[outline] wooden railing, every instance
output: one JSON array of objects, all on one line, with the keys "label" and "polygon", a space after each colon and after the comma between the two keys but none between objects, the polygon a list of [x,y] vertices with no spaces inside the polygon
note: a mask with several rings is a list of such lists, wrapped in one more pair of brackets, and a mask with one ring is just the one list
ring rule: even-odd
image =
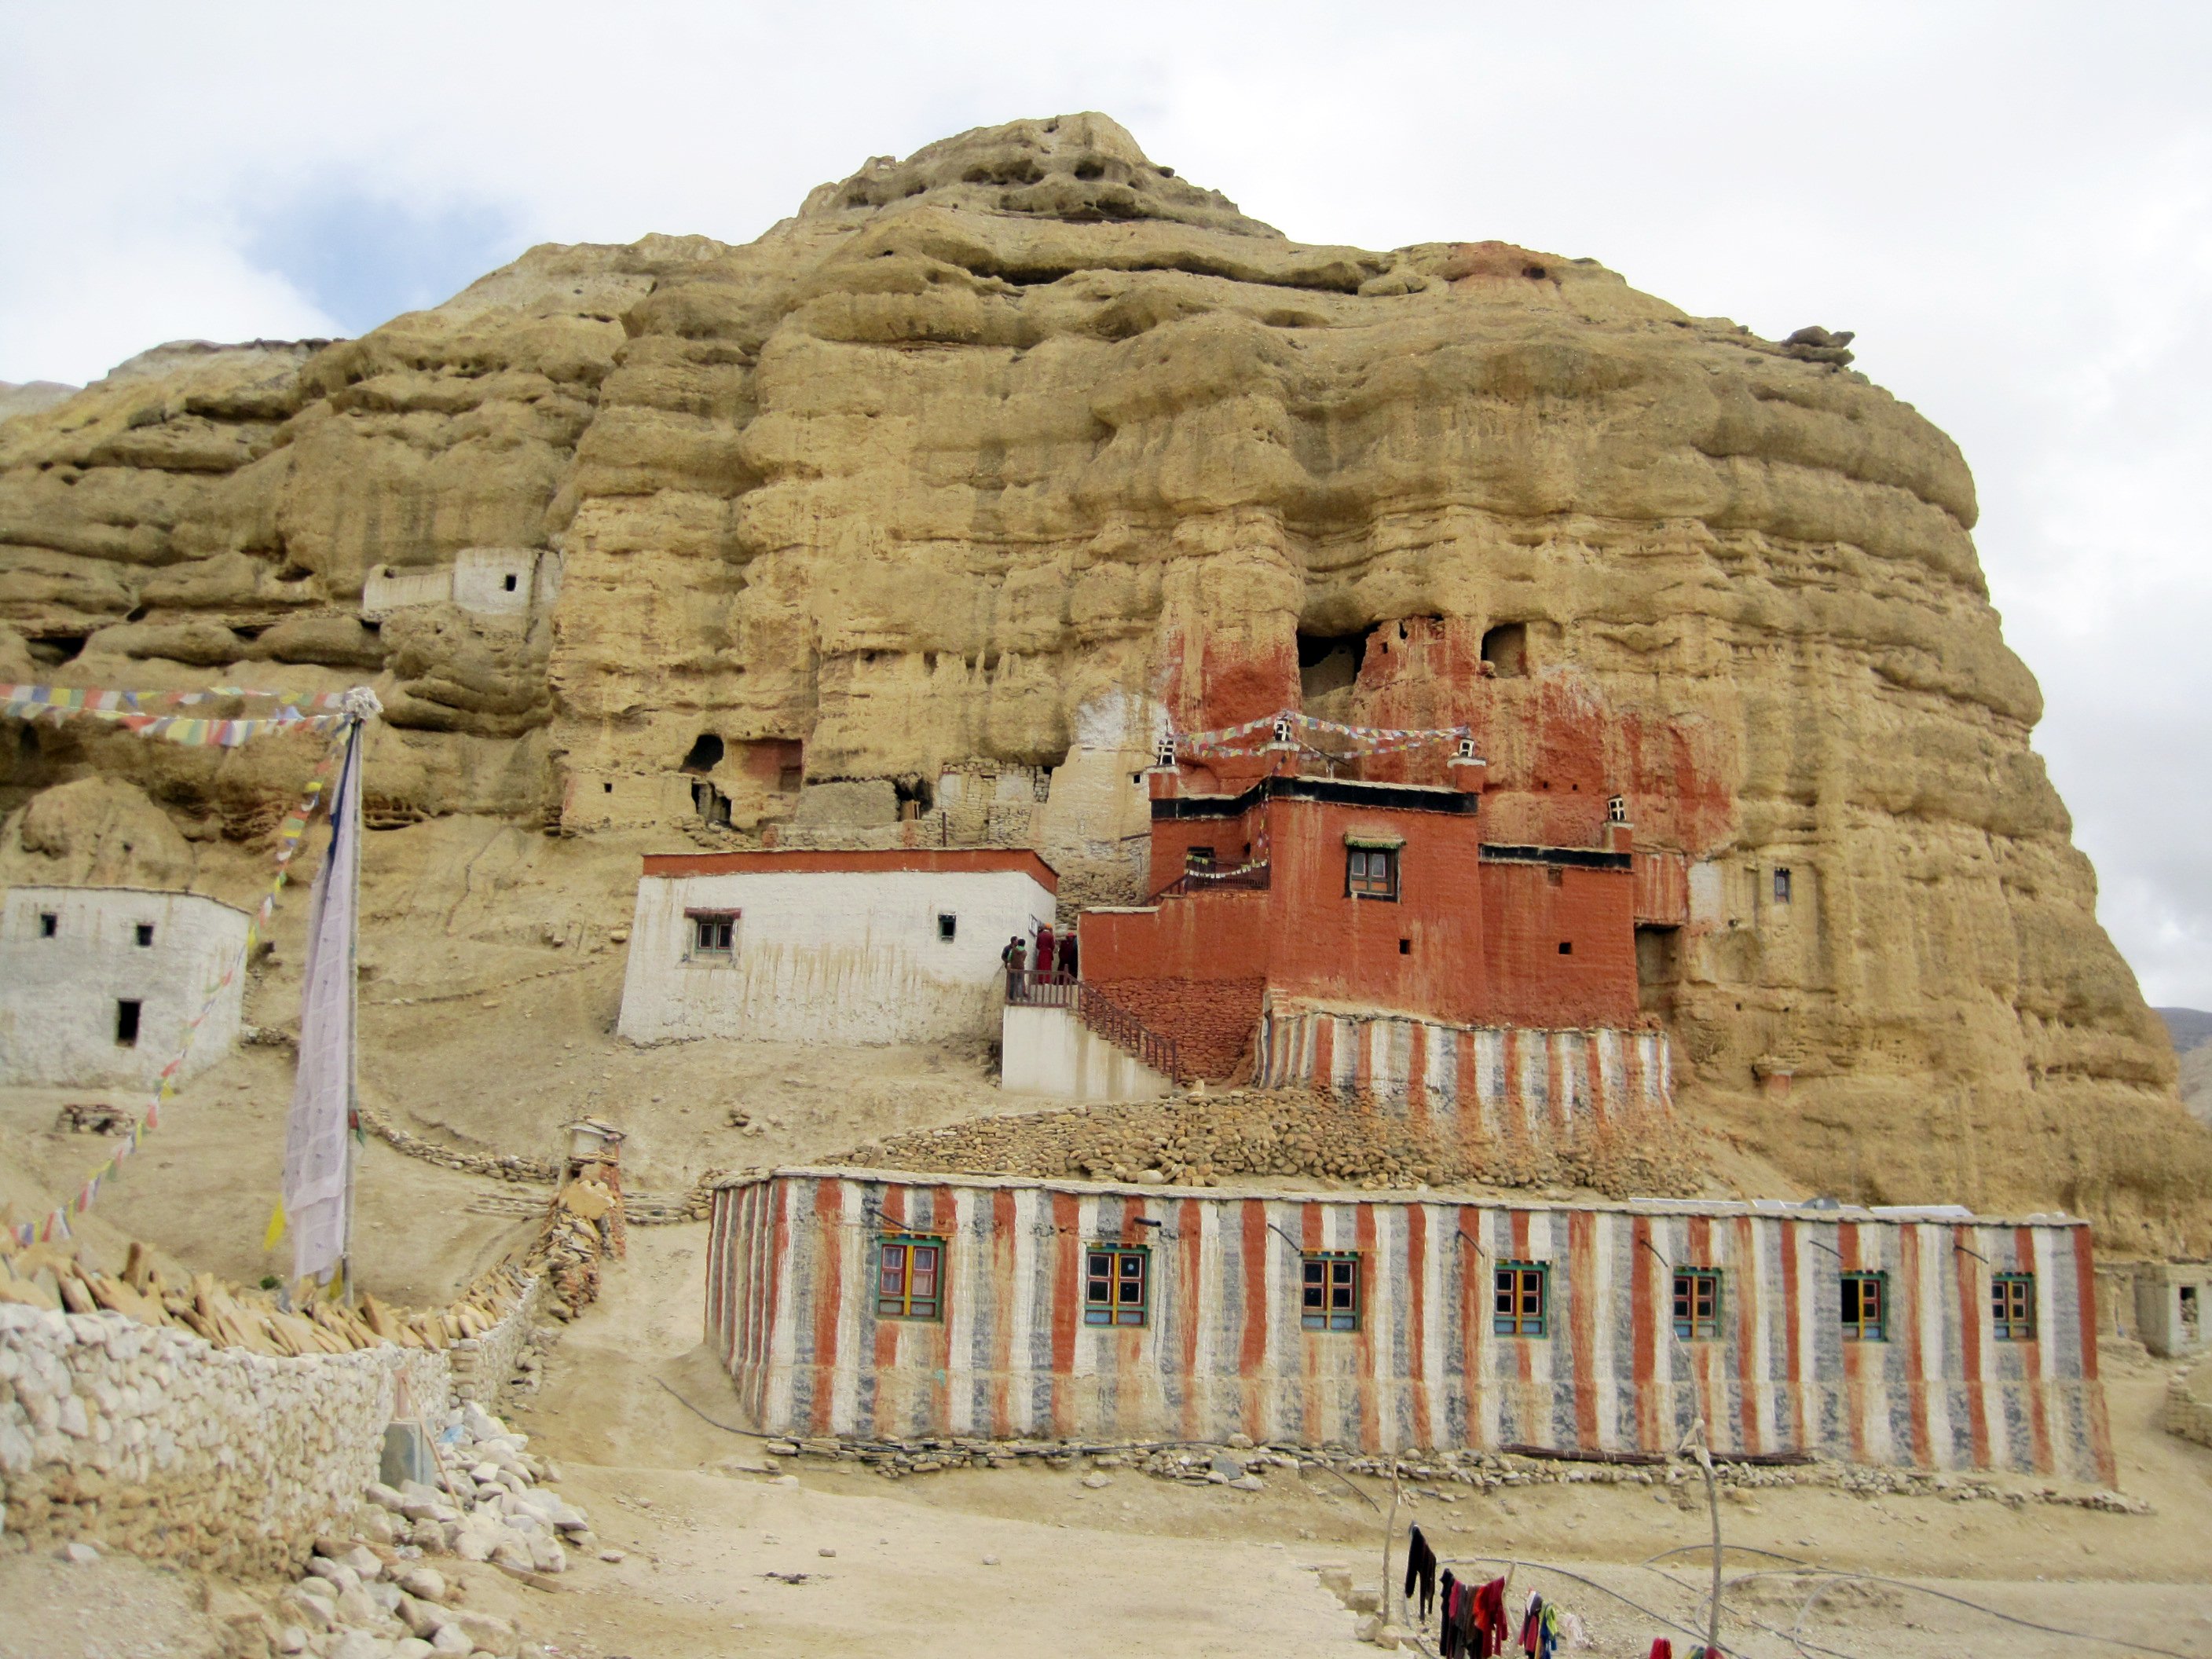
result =
[{"label": "wooden railing", "polygon": [[1069,1007],[1087,1029],[1177,1085],[1185,1080],[1176,1041],[1149,1028],[1135,1013],[1103,993],[1096,985],[1079,982],[1074,975],[1056,971],[1012,970],[1007,974],[1006,995],[1008,1006]]}]

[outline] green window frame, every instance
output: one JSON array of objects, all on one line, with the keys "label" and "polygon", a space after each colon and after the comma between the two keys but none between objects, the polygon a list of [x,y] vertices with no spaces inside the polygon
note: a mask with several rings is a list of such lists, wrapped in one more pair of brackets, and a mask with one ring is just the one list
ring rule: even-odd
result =
[{"label": "green window frame", "polygon": [[1887,1272],[1876,1271],[1849,1271],[1841,1275],[1839,1288],[1839,1310],[1843,1337],[1845,1341],[1886,1341],[1889,1299]]},{"label": "green window frame", "polygon": [[1548,1263],[1510,1261],[1498,1263],[1493,1272],[1493,1334],[1500,1336],[1539,1339],[1548,1335]]},{"label": "green window frame", "polygon": [[1101,1243],[1085,1247],[1084,1322],[1087,1326],[1127,1328],[1149,1324],[1150,1252],[1147,1248]]},{"label": "green window frame", "polygon": [[2000,1341],[2029,1341],[2037,1339],[2035,1275],[2031,1273],[2000,1273],[1992,1276],[1991,1301],[1994,1337]]},{"label": "green window frame", "polygon": [[1685,1340],[1717,1340],[1722,1335],[1723,1287],[1721,1270],[1706,1267],[1675,1268],[1673,1277],[1673,1321],[1675,1337]]},{"label": "green window frame", "polygon": [[934,1322],[942,1319],[945,1239],[939,1236],[895,1234],[878,1237],[876,1312],[880,1318]]},{"label": "green window frame", "polygon": [[1359,1328],[1361,1279],[1360,1257],[1357,1252],[1313,1252],[1302,1254],[1301,1326],[1308,1331],[1355,1332]]}]

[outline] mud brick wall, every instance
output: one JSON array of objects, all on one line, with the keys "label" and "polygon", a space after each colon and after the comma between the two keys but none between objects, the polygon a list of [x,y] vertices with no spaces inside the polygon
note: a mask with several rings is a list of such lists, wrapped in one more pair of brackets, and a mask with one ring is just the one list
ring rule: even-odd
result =
[{"label": "mud brick wall", "polygon": [[1133,979],[1111,981],[1097,987],[1111,1001],[1128,1011],[1154,1032],[1175,1041],[1187,1077],[1224,1081],[1245,1072],[1258,1026],[1265,989],[1264,980],[1207,981]]}]

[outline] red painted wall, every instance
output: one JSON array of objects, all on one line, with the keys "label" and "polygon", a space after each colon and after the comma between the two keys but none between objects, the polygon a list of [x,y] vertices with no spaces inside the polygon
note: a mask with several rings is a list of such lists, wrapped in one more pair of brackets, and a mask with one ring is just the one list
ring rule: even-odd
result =
[{"label": "red painted wall", "polygon": [[1629,870],[1597,870],[1490,860],[1480,871],[1480,906],[1486,921],[1485,968],[1489,991],[1480,1023],[1547,1027],[1633,1024],[1639,1011],[1634,939],[1636,879]]}]

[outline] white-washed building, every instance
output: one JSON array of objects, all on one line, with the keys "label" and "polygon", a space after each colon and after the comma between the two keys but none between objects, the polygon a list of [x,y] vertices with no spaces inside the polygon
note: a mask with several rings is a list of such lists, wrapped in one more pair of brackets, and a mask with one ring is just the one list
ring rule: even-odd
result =
[{"label": "white-washed building", "polygon": [[[150,1086],[185,1047],[187,1027],[226,971],[241,960],[250,919],[246,913],[210,897],[182,891],[103,887],[18,886],[9,890],[0,912],[0,1084],[30,1086]],[[234,975],[191,1041],[182,1074],[203,1070],[227,1053],[240,1031],[243,972]]]},{"label": "white-washed building", "polygon": [[858,1044],[927,1041],[996,1033],[1003,1000],[1001,951],[1012,935],[1027,939],[1054,917],[1058,877],[1035,853],[1019,849],[738,852],[646,856],[629,943],[619,1033],[641,1043],[710,1036]]}]

